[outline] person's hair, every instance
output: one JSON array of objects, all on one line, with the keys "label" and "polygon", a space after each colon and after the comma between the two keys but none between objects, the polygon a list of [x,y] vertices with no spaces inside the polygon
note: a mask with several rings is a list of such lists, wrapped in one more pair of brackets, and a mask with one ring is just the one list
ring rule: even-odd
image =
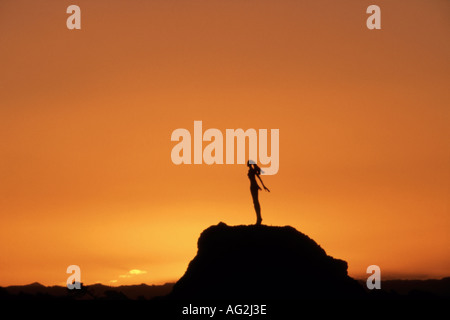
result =
[{"label": "person's hair", "polygon": [[256,170],[256,174],[259,175],[261,174],[261,169],[256,163],[254,164],[253,165]]}]

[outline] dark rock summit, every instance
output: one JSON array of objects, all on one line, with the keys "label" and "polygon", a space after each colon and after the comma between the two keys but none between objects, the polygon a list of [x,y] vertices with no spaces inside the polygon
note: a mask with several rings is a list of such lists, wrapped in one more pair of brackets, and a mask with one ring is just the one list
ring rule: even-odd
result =
[{"label": "dark rock summit", "polygon": [[348,276],[346,262],[327,255],[325,251],[312,239],[291,227],[257,226],[228,226],[222,222],[203,231],[198,241],[198,251],[196,256],[190,263],[186,272],[174,286],[168,298],[177,299],[278,299],[357,298],[364,297],[365,291],[357,281]]}]

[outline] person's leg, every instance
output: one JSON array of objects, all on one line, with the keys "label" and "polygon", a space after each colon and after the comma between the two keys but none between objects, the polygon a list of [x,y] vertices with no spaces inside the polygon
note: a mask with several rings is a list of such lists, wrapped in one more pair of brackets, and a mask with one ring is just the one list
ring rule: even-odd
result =
[{"label": "person's leg", "polygon": [[258,189],[251,189],[252,196],[255,210],[257,216],[257,220],[256,224],[259,225],[261,224],[262,220],[261,213],[261,209],[260,204],[258,198]]},{"label": "person's leg", "polygon": [[259,225],[260,225],[262,221],[261,212],[260,206],[259,202],[257,203],[255,203],[255,209],[257,217],[257,221],[256,224]]}]

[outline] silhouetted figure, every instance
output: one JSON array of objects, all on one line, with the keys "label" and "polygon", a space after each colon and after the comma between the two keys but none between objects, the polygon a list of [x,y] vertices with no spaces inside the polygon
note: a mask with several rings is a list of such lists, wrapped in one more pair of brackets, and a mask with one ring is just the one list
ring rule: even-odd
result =
[{"label": "silhouetted figure", "polygon": [[253,200],[254,206],[256,213],[257,217],[257,221],[256,223],[257,225],[261,225],[262,220],[261,213],[261,209],[258,198],[258,190],[262,190],[256,180],[256,176],[259,179],[262,185],[266,191],[270,192],[270,191],[264,184],[261,178],[260,179],[261,170],[258,165],[254,163],[250,163],[250,159],[247,163],[248,168],[249,166],[248,175],[251,183],[250,188],[251,193]]}]

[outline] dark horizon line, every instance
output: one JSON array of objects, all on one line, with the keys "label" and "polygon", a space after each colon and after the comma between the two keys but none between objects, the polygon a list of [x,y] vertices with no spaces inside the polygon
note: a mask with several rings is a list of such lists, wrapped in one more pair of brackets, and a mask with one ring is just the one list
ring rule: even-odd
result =
[{"label": "dark horizon line", "polygon": [[[96,282],[98,283],[84,284],[82,281],[83,286],[89,286],[100,285],[108,287],[112,287],[116,288],[121,287],[142,286],[143,285],[151,287],[154,286],[159,286],[173,285],[179,280],[172,282],[166,282],[162,284],[152,284],[142,283],[130,284],[112,285]],[[450,274],[449,276],[445,276],[438,278],[404,278],[400,277],[396,278],[389,278],[381,279],[381,282],[396,281],[431,281],[435,280],[437,281],[450,278]],[[66,286],[61,285],[57,284],[53,285],[46,285],[36,281],[31,283],[22,285],[18,284],[12,285],[0,285],[0,288],[17,287],[25,287],[35,285],[35,286],[39,285],[45,287],[58,287],[65,288]],[[368,278],[352,278],[359,282],[366,281]]]}]

